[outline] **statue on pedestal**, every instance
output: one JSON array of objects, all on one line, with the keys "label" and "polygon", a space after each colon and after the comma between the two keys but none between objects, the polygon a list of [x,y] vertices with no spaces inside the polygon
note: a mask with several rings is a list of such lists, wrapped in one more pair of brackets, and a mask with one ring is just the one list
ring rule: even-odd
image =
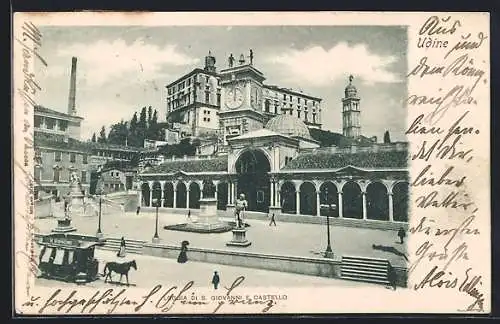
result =
[{"label": "statue on pedestal", "polygon": [[244,227],[243,218],[242,212],[248,207],[248,203],[246,199],[244,194],[240,194],[239,198],[236,200],[235,207],[235,216],[236,220],[237,228],[242,228]]}]

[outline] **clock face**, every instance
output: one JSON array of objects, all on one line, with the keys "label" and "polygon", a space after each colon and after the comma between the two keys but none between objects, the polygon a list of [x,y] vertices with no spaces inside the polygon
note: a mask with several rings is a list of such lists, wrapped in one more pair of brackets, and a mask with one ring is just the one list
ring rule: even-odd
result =
[{"label": "clock face", "polygon": [[244,95],[242,89],[239,87],[234,87],[229,89],[226,93],[225,100],[226,106],[230,109],[235,109],[239,107],[243,104],[244,99]]},{"label": "clock face", "polygon": [[262,105],[262,91],[260,87],[254,85],[251,89],[251,104],[254,109],[259,110],[261,110],[260,109]]}]

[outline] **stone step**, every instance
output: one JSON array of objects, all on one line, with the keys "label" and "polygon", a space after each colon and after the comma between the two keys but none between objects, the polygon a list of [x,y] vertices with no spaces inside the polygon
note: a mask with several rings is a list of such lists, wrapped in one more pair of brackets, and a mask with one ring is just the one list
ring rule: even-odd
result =
[{"label": "stone step", "polygon": [[[135,244],[126,244],[125,247],[127,249],[142,249],[143,247],[143,245]],[[107,242],[103,245],[106,246],[107,246],[115,248],[118,248],[122,245],[119,243],[110,243]]]},{"label": "stone step", "polygon": [[356,276],[347,275],[343,275],[342,278],[343,279],[355,281],[360,282],[366,282],[380,284],[386,285],[390,285],[389,281],[388,280],[384,280],[372,278],[363,278]]},{"label": "stone step", "polygon": [[387,267],[381,268],[371,268],[363,267],[348,265],[343,265],[342,263],[341,270],[346,271],[354,270],[353,271],[359,270],[374,273],[382,273],[387,274],[388,270]]},{"label": "stone step", "polygon": [[382,264],[386,265],[388,262],[387,260],[383,259],[370,258],[362,257],[342,256],[342,262],[360,262],[374,264]]},{"label": "stone step", "polygon": [[[104,245],[106,246],[99,247],[99,249],[107,251],[112,251],[117,253],[119,249],[119,248],[108,246]],[[139,254],[143,254],[142,249],[136,249],[126,248],[126,253]]]},{"label": "stone step", "polygon": [[[141,240],[130,239],[126,239],[125,242],[125,248],[127,253],[140,254],[142,254],[143,245],[145,244],[145,241]],[[106,242],[104,246],[100,248],[103,250],[113,251],[117,251],[116,252],[120,249],[121,243],[121,239],[117,238],[106,238]]]},{"label": "stone step", "polygon": [[342,261],[342,265],[350,266],[355,267],[363,267],[375,269],[387,269],[387,264],[373,264],[361,262],[354,262],[352,261],[348,262]]},{"label": "stone step", "polygon": [[390,284],[388,278],[388,267],[389,263],[387,260],[381,259],[363,257],[353,256],[342,257],[341,272],[341,277],[345,279],[366,282],[376,283],[385,285]]},{"label": "stone step", "polygon": [[387,278],[387,271],[385,271],[375,272],[371,270],[355,269],[345,269],[343,266],[341,269],[341,274],[352,274],[367,275],[372,276],[381,277],[385,279]]}]

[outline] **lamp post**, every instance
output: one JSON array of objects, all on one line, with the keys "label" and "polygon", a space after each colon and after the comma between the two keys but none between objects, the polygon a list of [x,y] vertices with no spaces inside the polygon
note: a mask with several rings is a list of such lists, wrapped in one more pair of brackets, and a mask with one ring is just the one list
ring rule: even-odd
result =
[{"label": "lamp post", "polygon": [[99,170],[98,174],[97,191],[97,193],[99,197],[99,204],[98,223],[98,227],[96,235],[98,238],[102,238],[103,236],[103,234],[101,228],[102,207],[102,188],[101,173]]},{"label": "lamp post", "polygon": [[332,205],[329,201],[328,190],[328,188],[325,188],[325,196],[326,204],[328,208],[327,215],[327,246],[324,255],[325,258],[333,258],[334,255],[331,246],[330,233],[330,229],[329,218],[332,211],[333,210]]},{"label": "lamp post", "polygon": [[152,202],[156,208],[156,219],[155,228],[155,232],[154,236],[152,240],[153,243],[158,243],[160,239],[159,240],[158,229],[158,214],[159,204],[159,200],[158,198],[154,198],[152,201]]}]

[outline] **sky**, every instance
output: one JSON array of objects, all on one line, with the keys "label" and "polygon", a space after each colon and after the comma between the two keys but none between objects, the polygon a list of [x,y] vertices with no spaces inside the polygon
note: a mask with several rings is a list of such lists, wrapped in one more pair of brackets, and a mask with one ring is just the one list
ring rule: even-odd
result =
[{"label": "sky", "polygon": [[407,89],[406,79],[407,69],[407,36],[406,27],[392,26],[235,26],[227,26],[95,27],[41,26],[42,46],[40,53],[49,66],[36,65],[36,76],[42,88],[37,99],[38,104],[62,112],[67,112],[71,63],[71,56],[78,57],[76,102],[77,114],[85,118],[82,127],[82,140],[88,139],[103,126],[107,127],[123,119],[127,121],[144,106],[151,106],[159,112],[160,119],[164,119],[166,110],[165,85],[198,67],[203,68],[204,58],[210,51],[216,58],[218,71],[227,67],[230,52],[237,60],[241,54],[248,55],[250,48],[254,54],[254,66],[266,76],[265,83],[298,90],[323,99],[322,104],[323,129],[342,133],[341,101],[348,78],[352,73],[361,101],[361,120],[362,134],[368,137],[375,136],[381,141],[385,130],[389,130],[392,140],[405,140],[406,108],[404,101]]}]

